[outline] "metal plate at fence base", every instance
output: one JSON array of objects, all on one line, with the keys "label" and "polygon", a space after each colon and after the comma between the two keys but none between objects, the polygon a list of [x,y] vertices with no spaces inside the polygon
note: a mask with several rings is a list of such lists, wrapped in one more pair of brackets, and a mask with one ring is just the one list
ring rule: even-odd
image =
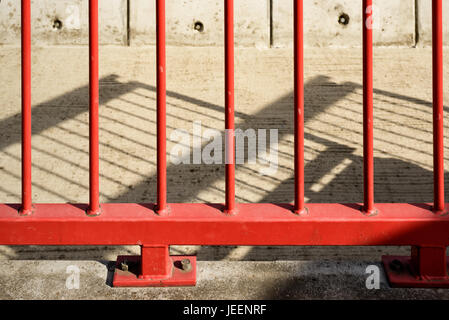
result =
[{"label": "metal plate at fence base", "polygon": [[[135,255],[137,256],[118,256],[113,281],[113,287],[151,287],[192,286],[196,285],[196,256],[169,256],[173,264],[173,271],[171,276],[165,279],[157,278],[151,278],[150,274],[142,278],[140,275],[141,256]],[[186,259],[190,260],[191,265],[189,270],[182,270],[182,261]],[[128,270],[122,270],[122,263],[126,263]]]},{"label": "metal plate at fence base", "polygon": [[382,260],[385,272],[387,276],[390,286],[394,288],[449,288],[449,277],[444,278],[440,279],[426,279],[426,277],[422,277],[417,275],[413,270],[411,263],[411,256],[383,256]]}]

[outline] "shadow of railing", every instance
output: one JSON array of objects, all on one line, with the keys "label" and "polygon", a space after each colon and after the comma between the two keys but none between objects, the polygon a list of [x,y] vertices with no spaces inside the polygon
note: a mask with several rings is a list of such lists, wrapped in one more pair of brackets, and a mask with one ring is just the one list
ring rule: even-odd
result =
[{"label": "shadow of railing", "polygon": [[[307,111],[305,115],[306,135],[306,152],[315,154],[305,165],[306,196],[309,202],[362,202],[362,157],[356,153],[361,147],[361,122],[357,114],[361,115],[362,107],[359,101],[351,101],[350,96],[357,95],[361,88],[360,84],[349,82],[335,83],[325,76],[316,76],[305,84]],[[155,137],[155,121],[149,117],[145,119],[139,112],[131,113],[125,108],[119,108],[109,105],[112,100],[122,99],[123,104],[133,104],[136,109],[155,110],[155,87],[141,82],[119,82],[117,76],[110,75],[100,80],[101,85],[100,100],[103,108],[109,108],[109,113],[116,112],[148,125],[148,132],[138,126],[101,113],[101,122],[112,122],[124,128],[122,132],[114,132],[102,126],[102,131],[115,139],[136,146],[136,152],[130,152],[115,144],[113,138],[109,143],[101,142],[115,152],[156,166],[151,157],[143,156],[137,147],[144,147],[151,151],[154,159],[156,151],[154,146],[136,138],[133,132],[140,132]],[[375,202],[431,202],[433,197],[432,172],[421,165],[380,149],[383,157],[375,157]],[[84,141],[88,141],[87,131],[81,133],[60,125],[67,120],[76,121],[85,128],[89,123],[76,119],[88,110],[88,85],[33,107],[33,135],[42,135],[48,129],[57,128]],[[194,202],[203,201],[199,194],[224,179],[224,165],[190,165],[168,165],[168,202]],[[278,129],[281,143],[285,149],[293,150],[291,135],[293,128],[292,105],[294,96],[290,93],[267,105],[254,114],[236,112],[240,129]],[[101,155],[101,161],[109,166],[138,177],[139,182],[114,196],[101,194],[111,202],[154,202],[156,197],[156,174],[143,174],[139,169]],[[267,189],[261,183],[239,179],[239,172],[248,175],[255,175],[257,171],[245,165],[237,166],[237,185],[251,184],[248,188],[256,188],[260,194],[258,202],[293,202],[293,173],[292,168],[281,164],[280,168],[288,177],[280,180],[277,176],[259,177],[277,187]],[[255,260],[295,259],[303,255],[312,256],[314,251],[321,259],[323,255],[335,256],[335,252],[344,257],[344,248],[327,248],[321,251],[315,247],[278,249],[275,253],[273,248],[262,247],[245,250],[244,259]],[[203,117],[221,119],[211,114],[225,111],[222,106],[174,92],[168,91],[168,106],[178,112],[169,112],[168,117],[177,117],[187,110],[179,103],[173,103],[170,99],[194,105],[201,111]],[[19,158],[7,152],[9,146],[20,143],[20,113],[0,121],[0,131],[9,133],[0,142],[0,150],[19,163]],[[197,251],[200,260],[222,259],[230,256],[235,247],[203,247]],[[425,107],[431,113],[431,102],[376,89],[376,99],[392,99]],[[33,149],[50,157],[55,156],[86,175],[88,168],[75,162],[71,156],[61,157],[38,145],[33,145]],[[87,150],[71,145],[62,139],[44,135],[49,140],[87,159]],[[346,130],[360,137],[356,139],[336,136],[318,127],[314,121],[319,121],[336,130]],[[39,166],[38,170],[47,170],[47,174],[74,184],[87,191],[87,185]],[[34,186],[48,192],[52,192],[65,201],[71,200],[60,190],[49,190],[44,183],[33,181]],[[123,180],[102,170],[101,178],[117,185],[123,185]],[[293,162],[293,153],[280,150],[281,162]],[[123,95],[134,93],[142,102],[137,103],[124,99]],[[328,123],[319,117],[330,114],[339,121]],[[224,198],[224,190],[212,187],[219,197]],[[387,134],[399,134],[390,128],[381,128]],[[252,201],[237,193],[238,200],[243,202]],[[351,122],[355,128],[342,126],[341,121]],[[339,114],[331,110],[336,104],[343,113]],[[350,100],[355,109],[348,110],[345,105]],[[415,144],[401,146],[414,151]],[[0,192],[9,192],[6,186],[0,185]],[[422,129],[431,135],[431,124],[428,120],[429,130]],[[385,141],[392,144],[401,145],[397,141]],[[418,138],[408,136],[403,139],[413,140]],[[13,175],[6,167],[3,172]],[[396,111],[389,110],[393,118]],[[15,257],[20,259],[20,249]],[[53,108],[49,117],[48,107]],[[71,259],[67,252],[65,258]],[[77,105],[71,107],[75,100]],[[106,84],[116,84],[110,87]]]}]

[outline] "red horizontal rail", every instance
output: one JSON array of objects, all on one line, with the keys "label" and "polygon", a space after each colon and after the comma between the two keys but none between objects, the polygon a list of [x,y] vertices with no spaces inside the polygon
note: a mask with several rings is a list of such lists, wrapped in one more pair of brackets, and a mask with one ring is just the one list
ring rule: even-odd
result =
[{"label": "red horizontal rail", "polygon": [[433,213],[431,204],[375,204],[379,211],[378,216],[368,217],[360,212],[360,204],[307,204],[311,215],[303,217],[293,214],[291,205],[262,204],[238,204],[239,214],[231,216],[223,214],[221,205],[199,204],[170,204],[171,211],[169,216],[158,216],[153,210],[155,205],[133,204],[102,204],[102,215],[95,217],[86,216],[84,206],[67,204],[37,204],[33,216],[23,217],[17,215],[17,205],[0,204],[0,245],[149,245],[153,244],[182,245],[370,245],[449,245],[449,216],[438,216]]}]

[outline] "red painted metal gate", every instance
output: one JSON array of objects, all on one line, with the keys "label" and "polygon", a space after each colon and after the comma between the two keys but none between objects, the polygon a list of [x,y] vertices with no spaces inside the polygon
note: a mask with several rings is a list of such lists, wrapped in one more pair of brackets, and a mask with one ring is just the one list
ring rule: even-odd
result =
[{"label": "red painted metal gate", "polygon": [[[157,40],[157,204],[99,204],[99,134],[98,119],[99,95],[98,60],[98,0],[89,0],[90,121],[90,204],[32,204],[31,193],[31,41],[30,0],[22,0],[22,204],[0,204],[0,245],[141,245],[141,256],[119,256],[114,277],[114,286],[173,286],[196,285],[196,260],[194,256],[169,256],[169,245],[338,245],[345,246],[360,245],[364,246],[397,245],[412,246],[411,256],[407,257],[383,256],[383,262],[391,285],[395,287],[449,287],[446,256],[446,248],[449,244],[449,226],[448,205],[444,201],[443,120],[443,73],[442,0],[433,0],[433,123],[434,145],[434,204],[403,204],[374,203],[373,136],[373,53],[372,0],[363,0],[363,92],[364,204],[304,204],[304,111],[303,52],[303,0],[294,0],[294,102],[295,144],[294,149],[295,187],[293,204],[235,204],[235,162],[231,161],[226,163],[226,204],[168,204],[166,193],[166,70],[165,47],[165,0],[156,0]],[[234,63],[233,0],[224,0],[225,11],[225,126],[230,135],[230,160],[235,159],[234,116]]]}]

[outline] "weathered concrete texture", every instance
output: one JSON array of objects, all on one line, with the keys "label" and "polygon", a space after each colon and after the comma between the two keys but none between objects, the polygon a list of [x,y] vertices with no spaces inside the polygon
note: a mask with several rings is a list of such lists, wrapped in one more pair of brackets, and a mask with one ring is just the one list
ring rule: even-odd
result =
[{"label": "weathered concrete texture", "polygon": [[[417,23],[418,41],[418,45],[422,46],[426,46],[431,45],[432,41],[432,1],[419,0],[417,3]],[[443,1],[443,41],[446,46],[449,42],[449,24],[447,23],[449,20],[449,1]]]},{"label": "weathered concrete texture", "polygon": [[[192,0],[188,1],[166,1],[166,13],[167,43],[173,45],[191,45],[195,46],[216,45],[223,46],[224,36],[224,2],[220,0],[209,1],[199,0]],[[235,24],[235,44],[243,46],[249,46],[268,47],[270,30],[269,7],[269,0],[236,0],[234,4]],[[139,0],[131,0],[130,5],[130,36],[132,45],[155,44],[156,27],[155,20],[155,1]]]},{"label": "weathered concrete texture", "polygon": [[[235,41],[237,45],[246,46],[267,47],[271,43],[277,47],[290,46],[292,42],[293,16],[293,0],[235,0]],[[342,47],[361,46],[361,1],[341,0],[322,1],[304,0],[305,14],[305,45],[310,46],[333,46]],[[167,0],[166,4],[167,12],[167,44],[202,46],[223,44],[223,0],[207,1],[199,0],[175,1]],[[73,45],[87,44],[88,26],[88,1],[78,0],[32,0],[33,40],[36,45],[68,44]],[[105,44],[123,44],[142,45],[155,43],[155,1],[139,0],[129,0],[130,12],[128,12],[128,0],[100,0],[100,43]],[[378,0],[374,9],[379,24],[375,32],[375,45],[415,46],[415,33],[417,29],[421,45],[428,45],[431,40],[431,1],[418,1],[417,11],[413,0]],[[2,0],[0,4],[0,44],[20,44],[20,0]],[[445,16],[449,16],[449,3],[444,2]],[[445,24],[445,39],[449,39],[449,27]],[[347,25],[338,20],[346,14]],[[270,22],[270,11],[272,11],[272,19]]]},{"label": "weathered concrete texture", "polygon": [[[31,0],[32,20],[32,39],[34,44],[41,45],[52,45],[65,44],[76,45],[88,43],[88,1],[80,0]],[[99,33],[100,31],[99,40],[101,44],[125,44],[127,41],[127,0],[108,0],[106,1],[99,1],[99,16],[100,22]],[[20,44],[20,32],[21,28],[20,15],[20,1],[16,0],[4,0],[0,2],[0,44]]]},{"label": "weathered concrete texture", "polygon": [[[319,1],[309,0],[304,0],[304,27],[305,45],[323,47],[332,46],[343,47],[362,46],[362,1],[344,0]],[[415,13],[414,0],[378,0],[374,9],[374,21],[379,21],[374,27],[374,41],[376,45],[399,45],[410,46],[414,45],[415,23]],[[279,47],[292,45],[293,34],[293,0],[273,0],[273,45]],[[339,22],[344,16],[347,24],[343,24],[343,19]]]},{"label": "weathered concrete texture", "polygon": [[[197,287],[173,288],[114,288],[110,286],[114,268],[114,262],[106,261],[99,262],[85,261],[0,261],[0,299],[161,299],[221,299],[267,299],[335,299],[339,300],[350,299],[449,299],[449,291],[441,289],[390,289],[381,266],[373,261],[320,262],[306,261],[248,262],[198,262],[197,279]],[[368,290],[365,283],[369,275],[366,271],[368,266],[377,266],[380,273],[380,289]],[[71,287],[74,267],[79,269],[79,290]],[[69,290],[66,285],[67,279],[69,284]]]}]

